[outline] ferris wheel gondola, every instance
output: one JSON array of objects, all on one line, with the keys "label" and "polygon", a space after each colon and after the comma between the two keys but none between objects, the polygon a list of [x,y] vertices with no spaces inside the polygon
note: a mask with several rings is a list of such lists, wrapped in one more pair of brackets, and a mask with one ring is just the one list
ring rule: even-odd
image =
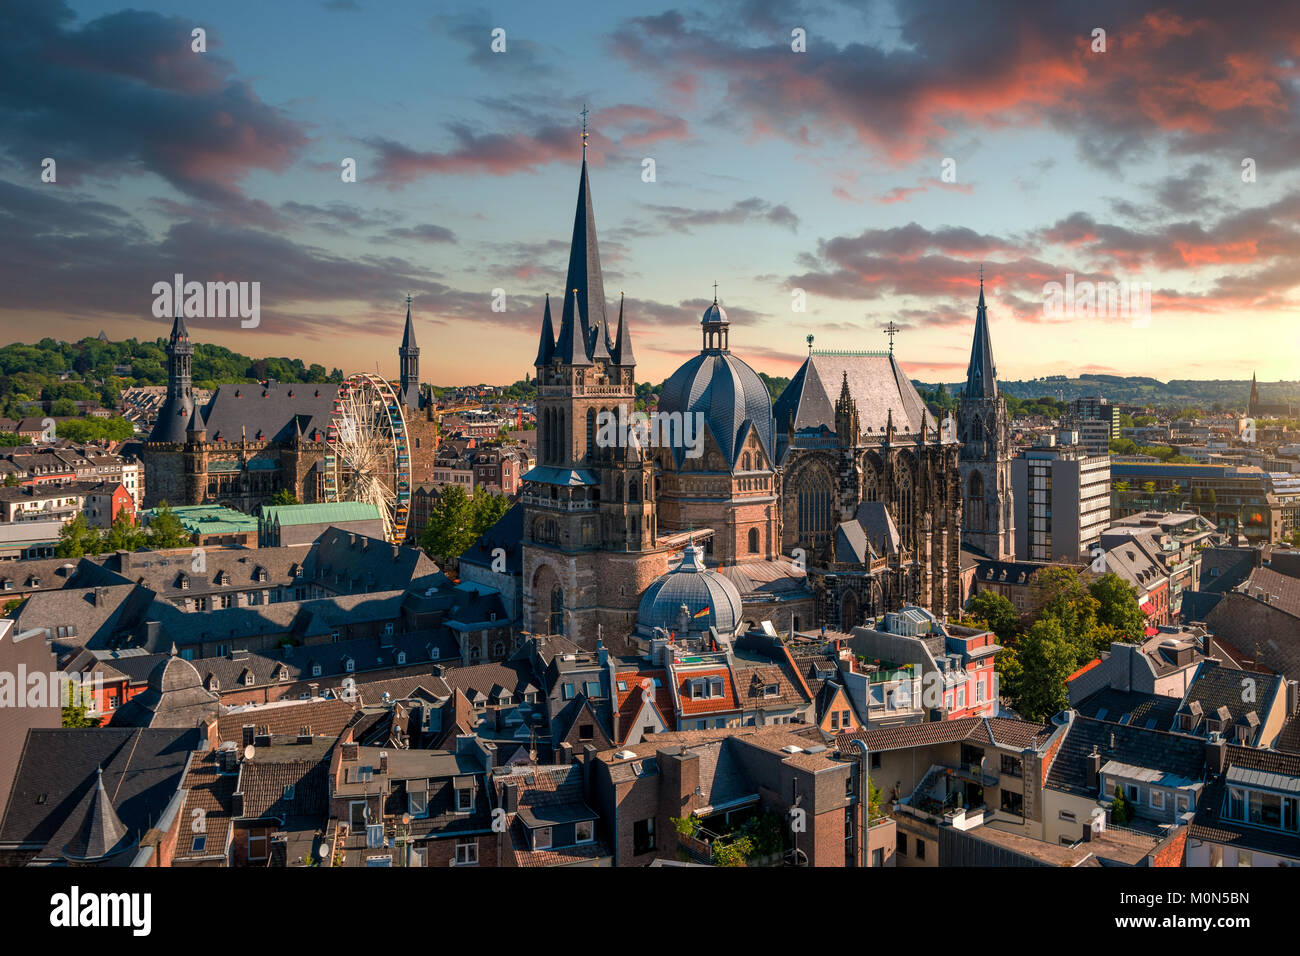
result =
[{"label": "ferris wheel gondola", "polygon": [[385,538],[394,543],[401,543],[406,536],[411,494],[411,465],[407,424],[402,404],[391,384],[376,375],[361,372],[345,378],[334,403],[327,435],[327,446],[324,464],[325,499],[332,502],[359,501],[376,505],[384,525]]}]

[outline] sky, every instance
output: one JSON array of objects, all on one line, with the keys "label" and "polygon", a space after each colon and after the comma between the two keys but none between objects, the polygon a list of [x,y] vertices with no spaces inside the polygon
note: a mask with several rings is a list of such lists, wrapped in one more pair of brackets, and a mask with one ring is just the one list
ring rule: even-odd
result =
[{"label": "sky", "polygon": [[[147,10],[88,0],[8,0],[0,6],[0,342],[166,335],[171,320],[153,316],[154,284],[173,280],[260,282],[260,324],[218,317],[188,319],[191,336],[253,356],[280,355],[393,377],[409,293],[425,382],[506,384],[533,372],[544,294],[562,295],[580,166],[582,109],[588,107],[590,179],[610,314],[624,292],[641,381],[660,382],[700,347],[699,318],[716,291],[731,320],[731,350],[767,374],[792,375],[814,334],[816,349],[885,349],[885,324],[901,326],[894,348],[909,374],[926,382],[964,379],[982,266],[998,373],[1007,380],[1092,372],[1174,378],[1300,379],[1300,5],[1256,2],[883,2],[537,3],[464,4],[366,0],[148,3]],[[1047,307],[1049,283],[1119,282],[1150,291],[1150,311]],[[355,183],[342,177],[344,160],[355,160]]]}]

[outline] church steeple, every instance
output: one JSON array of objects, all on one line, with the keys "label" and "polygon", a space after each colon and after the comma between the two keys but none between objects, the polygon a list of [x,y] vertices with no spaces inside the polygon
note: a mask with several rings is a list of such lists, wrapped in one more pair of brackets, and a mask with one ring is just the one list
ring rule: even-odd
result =
[{"label": "church steeple", "polygon": [[981,398],[992,399],[997,397],[996,367],[994,363],[984,295],[982,269],[981,265],[980,282],[980,289],[974,335],[970,360],[968,368],[965,395],[971,399]]},{"label": "church steeple", "polygon": [[399,385],[404,405],[411,409],[419,410],[419,359],[420,349],[417,347],[411,312],[412,297],[408,294],[406,298],[407,310],[403,339],[399,352]]},{"label": "church steeple", "polygon": [[1255,417],[1260,403],[1260,399],[1257,382],[1256,373],[1252,371],[1252,379],[1247,411],[1248,416]]},{"label": "church steeple", "polygon": [[571,245],[558,347],[561,359],[567,364],[584,364],[594,357],[608,357],[606,307],[594,216],[589,184],[587,162],[583,158]]}]

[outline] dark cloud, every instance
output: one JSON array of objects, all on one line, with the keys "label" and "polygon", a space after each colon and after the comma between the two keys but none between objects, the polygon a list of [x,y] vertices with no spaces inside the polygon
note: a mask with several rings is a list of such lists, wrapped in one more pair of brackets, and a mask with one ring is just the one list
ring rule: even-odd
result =
[{"label": "dark cloud", "polygon": [[44,156],[57,159],[59,181],[75,185],[90,177],[113,178],[143,170],[157,174],[187,196],[204,199],[239,199],[241,180],[254,169],[285,170],[308,142],[304,130],[279,110],[261,101],[251,87],[234,75],[232,65],[214,52],[220,38],[209,30],[207,54],[191,52],[191,20],[132,10],[110,14],[77,26],[73,12],[58,0],[12,0],[0,6],[0,147],[14,161],[35,170]]}]

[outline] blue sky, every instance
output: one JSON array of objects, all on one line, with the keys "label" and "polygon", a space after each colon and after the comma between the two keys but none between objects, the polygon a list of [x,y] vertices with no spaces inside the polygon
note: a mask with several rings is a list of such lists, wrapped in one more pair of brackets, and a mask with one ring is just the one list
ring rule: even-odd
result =
[{"label": "blue sky", "polygon": [[[117,4],[16,0],[0,18],[0,270],[11,293],[0,306],[3,341],[165,334],[150,312],[152,284],[182,270],[188,279],[261,281],[263,320],[255,330],[219,318],[190,321],[194,336],[252,355],[289,355],[345,369],[394,371],[405,293],[413,293],[425,380],[511,382],[531,369],[544,293],[561,294],[580,158],[580,109],[591,107],[591,178],[609,301],[626,291],[641,379],[659,381],[698,347],[697,322],[716,282],[733,322],[732,349],[764,372],[791,374],[812,332],[819,348],[883,348],[886,321],[905,326],[896,348],[912,375],[928,380],[963,378],[981,263],[985,266],[998,372],[1009,379],[1097,371],[1175,378],[1296,378],[1300,339],[1296,310],[1299,13],[1269,6],[1091,4],[1049,9],[1035,3],[781,4],[754,0],[695,8],[669,5],[340,3]],[[1128,315],[1045,317],[1042,287],[1070,273],[1082,280],[1150,282],[1151,322],[1137,328]],[[40,182],[41,158],[58,160],[58,182]],[[341,158],[357,159],[358,182],[340,181]],[[190,51],[192,27],[207,30],[208,52]],[[807,31],[806,53],[791,50],[792,29]],[[491,52],[493,28],[506,30],[506,52]],[[1242,157],[1256,160],[1256,180],[1242,182]],[[792,289],[806,291],[807,311],[791,311]],[[506,312],[491,311],[495,288],[506,290]],[[955,160],[955,182],[941,179],[944,158]],[[1093,50],[1097,26],[1107,30],[1107,50]],[[642,181],[644,159],[655,160],[655,182]]]}]

